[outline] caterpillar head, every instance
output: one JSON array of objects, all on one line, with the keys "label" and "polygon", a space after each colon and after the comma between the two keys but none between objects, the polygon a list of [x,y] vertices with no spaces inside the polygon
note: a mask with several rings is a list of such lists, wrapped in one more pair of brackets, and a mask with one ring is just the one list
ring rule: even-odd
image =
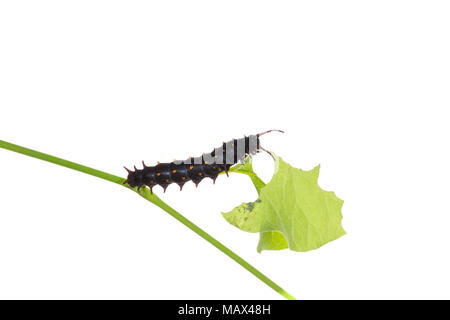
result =
[{"label": "caterpillar head", "polygon": [[271,130],[269,130],[258,134],[256,135],[257,143],[257,148],[258,152],[261,151],[261,150],[266,152],[273,157],[272,153],[265,149],[260,145],[260,142],[259,137],[263,135],[274,131],[284,133],[284,131],[275,129]]}]

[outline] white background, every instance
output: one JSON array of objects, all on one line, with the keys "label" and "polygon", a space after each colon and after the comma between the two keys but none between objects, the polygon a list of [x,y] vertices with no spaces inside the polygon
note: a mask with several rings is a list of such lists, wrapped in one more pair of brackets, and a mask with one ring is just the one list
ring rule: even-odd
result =
[{"label": "white background", "polygon": [[[320,185],[345,200],[343,208],[345,236],[314,251],[303,253],[289,251],[256,253],[258,235],[245,233],[228,224],[220,215],[244,201],[253,201],[257,196],[247,176],[221,176],[213,187],[211,180],[204,180],[197,189],[189,182],[181,193],[175,184],[166,191],[154,189],[161,198],[239,254],[298,299],[371,298],[450,298],[450,212],[448,203],[450,174],[448,111],[450,104],[450,4],[445,1],[239,1],[3,1],[0,5],[0,138],[122,176],[126,175],[121,165],[132,166],[144,159],[149,164],[208,152],[227,140],[274,128],[286,130],[286,134],[273,134],[262,137],[262,145],[278,154],[292,165],[306,170],[321,163]],[[0,298],[266,299],[283,298],[263,283],[163,211],[118,185],[2,149],[0,153]],[[255,158],[256,171],[268,182],[274,169],[269,155],[261,154]]]}]

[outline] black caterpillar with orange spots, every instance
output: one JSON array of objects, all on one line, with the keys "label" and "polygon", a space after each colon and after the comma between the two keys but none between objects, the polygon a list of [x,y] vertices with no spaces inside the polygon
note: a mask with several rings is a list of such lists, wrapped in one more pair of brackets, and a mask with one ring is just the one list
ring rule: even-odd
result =
[{"label": "black caterpillar with orange spots", "polygon": [[143,160],[143,169],[138,169],[134,166],[135,172],[125,168],[128,172],[128,176],[124,183],[128,183],[130,187],[138,187],[138,191],[142,186],[149,186],[151,193],[154,186],[159,185],[163,188],[164,192],[171,183],[177,183],[181,190],[186,182],[191,181],[197,186],[205,177],[211,178],[214,183],[220,173],[224,172],[228,175],[229,168],[239,162],[243,162],[247,157],[261,151],[269,152],[260,146],[259,136],[274,131],[284,132],[280,130],[271,130],[239,139],[234,139],[228,142],[224,142],[221,147],[214,149],[210,154],[204,154],[200,157],[192,158],[182,161],[176,161],[169,163],[159,163],[155,166],[146,166]]}]

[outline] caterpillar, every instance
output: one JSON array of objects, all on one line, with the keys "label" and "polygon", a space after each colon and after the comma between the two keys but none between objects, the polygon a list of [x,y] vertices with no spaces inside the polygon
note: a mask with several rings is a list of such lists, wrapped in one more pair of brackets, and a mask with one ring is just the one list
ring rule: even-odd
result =
[{"label": "caterpillar", "polygon": [[125,167],[124,167],[128,173],[127,179],[122,184],[128,184],[131,188],[138,187],[138,191],[142,186],[148,186],[152,194],[153,192],[153,187],[159,185],[163,188],[164,192],[171,183],[177,183],[181,190],[186,182],[191,181],[197,186],[203,179],[207,177],[212,179],[214,184],[220,172],[225,172],[227,176],[230,167],[245,160],[248,157],[262,151],[272,154],[260,145],[259,137],[273,131],[284,132],[280,130],[269,130],[264,132],[239,139],[234,139],[228,142],[223,142],[221,147],[216,148],[210,153],[206,153],[199,157],[191,157],[183,161],[175,160],[170,163],[159,163],[155,166],[147,166],[142,160],[143,169],[138,169],[134,166],[135,172]]}]

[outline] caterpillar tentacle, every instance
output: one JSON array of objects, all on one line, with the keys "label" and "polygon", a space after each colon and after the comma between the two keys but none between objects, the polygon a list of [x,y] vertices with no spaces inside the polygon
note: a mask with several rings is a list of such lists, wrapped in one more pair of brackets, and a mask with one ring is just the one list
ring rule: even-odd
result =
[{"label": "caterpillar tentacle", "polygon": [[135,172],[123,167],[128,171],[128,176],[124,183],[128,183],[131,187],[139,187],[148,186],[152,194],[153,192],[153,187],[157,185],[161,186],[165,192],[167,188],[170,184],[175,183],[179,186],[181,191],[186,182],[191,181],[197,186],[203,179],[207,177],[212,179],[214,184],[220,172],[225,172],[227,176],[230,167],[240,162],[244,162],[247,157],[255,154],[261,151],[269,152],[260,146],[259,137],[267,133],[274,131],[284,132],[280,130],[269,130],[262,133],[239,139],[234,139],[228,142],[222,144],[222,146],[215,149],[210,153],[194,158],[191,157],[183,161],[179,161],[175,160],[169,163],[159,163],[155,166],[146,166],[142,160],[143,169],[138,169],[134,166]]}]

